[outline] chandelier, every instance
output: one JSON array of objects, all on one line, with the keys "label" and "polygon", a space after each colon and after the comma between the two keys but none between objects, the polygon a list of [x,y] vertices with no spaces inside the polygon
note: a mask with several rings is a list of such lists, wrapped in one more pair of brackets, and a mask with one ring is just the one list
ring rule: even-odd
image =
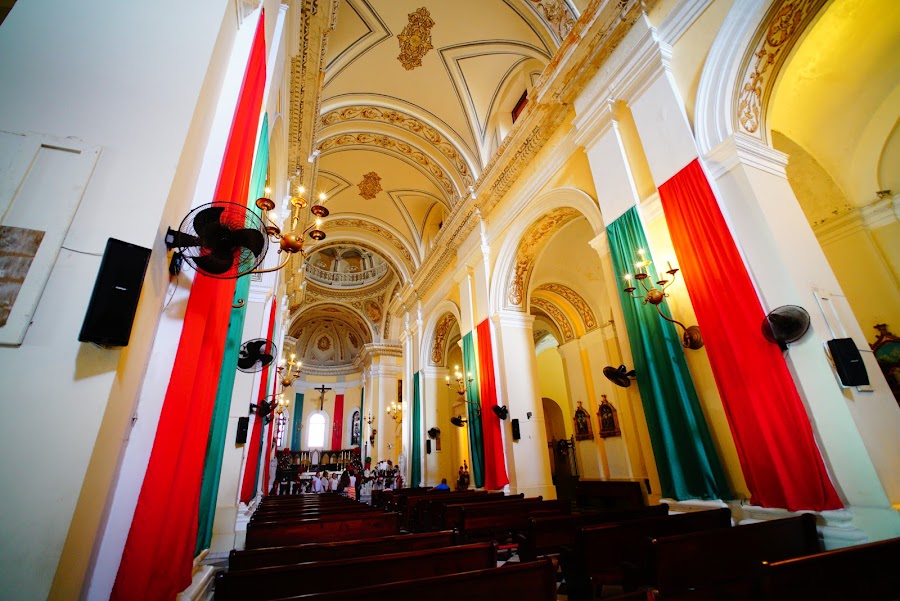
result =
[{"label": "chandelier", "polygon": [[291,255],[299,253],[304,258],[306,253],[304,246],[305,235],[316,242],[326,239],[326,234],[321,228],[323,219],[329,215],[329,211],[322,203],[328,198],[323,192],[319,196],[319,203],[310,206],[308,201],[303,197],[304,187],[298,186],[298,195],[290,197],[290,202],[294,209],[291,221],[291,228],[296,231],[301,219],[303,223],[299,234],[293,233],[282,233],[281,228],[267,214],[275,208],[275,202],[269,198],[271,190],[268,186],[265,190],[265,196],[257,199],[255,203],[262,213],[264,219],[267,224],[265,229],[271,240],[279,244],[279,253],[283,252],[287,254],[281,264],[274,268],[256,270],[258,273],[276,271],[284,267],[290,259]]},{"label": "chandelier", "polygon": [[292,353],[289,360],[282,359],[276,370],[276,371],[280,378],[280,382],[283,389],[290,387],[299,376],[302,365],[302,361],[296,360],[296,355]]},{"label": "chandelier", "polygon": [[395,421],[395,423],[399,425],[402,421],[402,406],[395,401],[393,401],[390,406],[386,407],[386,414]]},{"label": "chandelier", "polygon": [[[659,315],[664,319],[681,327],[683,331],[682,345],[686,348],[696,350],[704,346],[698,325],[687,327],[680,322],[667,316],[661,311],[660,306],[664,299],[670,295],[664,291],[675,281],[675,276],[680,269],[671,267],[671,262],[667,262],[668,271],[658,273],[658,279],[655,287],[650,279],[649,267],[652,262],[646,258],[644,249],[637,249],[641,259],[635,263],[635,274],[625,274],[626,285],[622,290],[636,299],[642,299],[644,305],[651,304],[655,306]],[[637,287],[638,282],[643,290],[638,295],[633,294]],[[634,285],[631,280],[637,280]],[[668,274],[669,279],[663,274]]]}]

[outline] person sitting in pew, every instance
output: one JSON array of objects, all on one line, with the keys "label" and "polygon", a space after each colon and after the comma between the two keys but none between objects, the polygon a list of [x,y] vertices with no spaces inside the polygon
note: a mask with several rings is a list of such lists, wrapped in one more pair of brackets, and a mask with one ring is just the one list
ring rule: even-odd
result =
[{"label": "person sitting in pew", "polygon": [[447,479],[443,477],[440,484],[432,488],[431,490],[436,491],[449,491],[450,489],[449,485],[447,483]]}]

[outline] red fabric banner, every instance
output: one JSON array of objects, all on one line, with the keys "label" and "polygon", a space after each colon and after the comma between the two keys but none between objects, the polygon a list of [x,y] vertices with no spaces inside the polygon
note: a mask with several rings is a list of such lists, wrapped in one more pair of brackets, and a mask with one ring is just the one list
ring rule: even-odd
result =
[{"label": "red fabric banner", "polygon": [[[148,599],[172,599],[191,583],[193,558],[198,528],[199,499],[207,442],[236,280],[216,279],[197,274],[194,280],[185,314],[182,332],[150,457],[111,597],[117,600]],[[264,19],[260,18],[213,200],[246,204],[266,73],[265,61]]]},{"label": "red fabric banner", "polygon": [[[262,496],[269,495],[268,484],[268,471],[271,449],[266,447],[267,451],[265,455],[260,455],[260,451],[265,419],[259,417],[255,419],[249,450],[246,456],[246,464],[242,484],[240,500],[246,504],[255,496],[257,480],[259,473],[259,461],[263,463]],[[274,399],[269,398],[269,368],[267,364],[261,373],[260,386],[257,399],[265,399],[269,403],[273,403]],[[273,297],[270,310],[267,340],[273,340],[276,315],[277,301]]]},{"label": "red fabric banner", "polygon": [[695,311],[733,436],[753,504],[795,510],[823,510],[841,508],[842,504],[829,478],[815,442],[809,419],[780,349],[763,338],[760,327],[765,315],[750,278],[698,160],[694,161],[659,188],[660,197],[680,268]]},{"label": "red fabric banner", "polygon": [[497,397],[492,350],[492,343],[490,321],[486,319],[476,327],[482,424],[484,445],[485,475],[485,490],[498,490],[510,482],[506,471],[500,420],[492,408],[497,405]]},{"label": "red fabric banner", "polygon": [[344,394],[336,394],[335,399],[335,405],[333,423],[333,429],[331,445],[331,450],[337,450],[342,448],[343,420]]}]

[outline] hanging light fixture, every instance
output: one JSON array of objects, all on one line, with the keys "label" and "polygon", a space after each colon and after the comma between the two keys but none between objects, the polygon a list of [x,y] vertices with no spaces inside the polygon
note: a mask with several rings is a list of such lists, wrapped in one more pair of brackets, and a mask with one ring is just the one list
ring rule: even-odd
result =
[{"label": "hanging light fixture", "polygon": [[[667,262],[668,270],[658,274],[659,279],[655,287],[650,279],[649,267],[652,262],[646,258],[646,251],[642,249],[637,249],[641,259],[635,263],[635,274],[625,274],[626,285],[622,290],[636,299],[641,299],[644,304],[651,304],[655,306],[659,315],[664,319],[681,327],[683,331],[682,345],[686,348],[696,350],[704,346],[700,331],[698,326],[694,325],[687,327],[680,322],[667,316],[661,311],[660,306],[664,299],[669,296],[665,291],[675,280],[675,276],[680,269],[671,267],[671,262]],[[638,283],[644,291],[637,295],[633,294],[637,287]],[[669,275],[668,279],[664,273]]]}]

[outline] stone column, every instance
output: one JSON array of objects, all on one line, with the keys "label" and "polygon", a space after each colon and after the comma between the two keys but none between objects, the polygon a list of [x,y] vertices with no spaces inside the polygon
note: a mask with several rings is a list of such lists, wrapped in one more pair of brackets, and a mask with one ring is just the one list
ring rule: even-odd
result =
[{"label": "stone column", "polygon": [[542,496],[546,499],[556,499],[556,490],[552,482],[547,445],[546,432],[537,375],[535,351],[533,337],[533,316],[521,312],[504,310],[492,317],[497,328],[498,336],[496,354],[501,380],[498,384],[506,390],[511,419],[519,419],[521,439],[513,442],[511,436],[506,439],[507,463],[511,481],[510,486],[513,493],[523,493],[527,496]]},{"label": "stone column", "polygon": [[[448,444],[452,439],[452,435],[456,429],[449,421],[451,414],[445,377],[449,374],[446,367],[426,366],[423,371],[422,391],[421,396],[423,420],[422,426],[424,440],[431,440],[431,453],[424,456],[423,478],[426,485],[433,486],[440,483],[441,478],[447,478],[450,485],[454,480],[458,469],[452,465],[452,445]],[[432,439],[428,436],[428,431],[436,426],[440,431],[441,451],[436,450],[438,438]]]}]

